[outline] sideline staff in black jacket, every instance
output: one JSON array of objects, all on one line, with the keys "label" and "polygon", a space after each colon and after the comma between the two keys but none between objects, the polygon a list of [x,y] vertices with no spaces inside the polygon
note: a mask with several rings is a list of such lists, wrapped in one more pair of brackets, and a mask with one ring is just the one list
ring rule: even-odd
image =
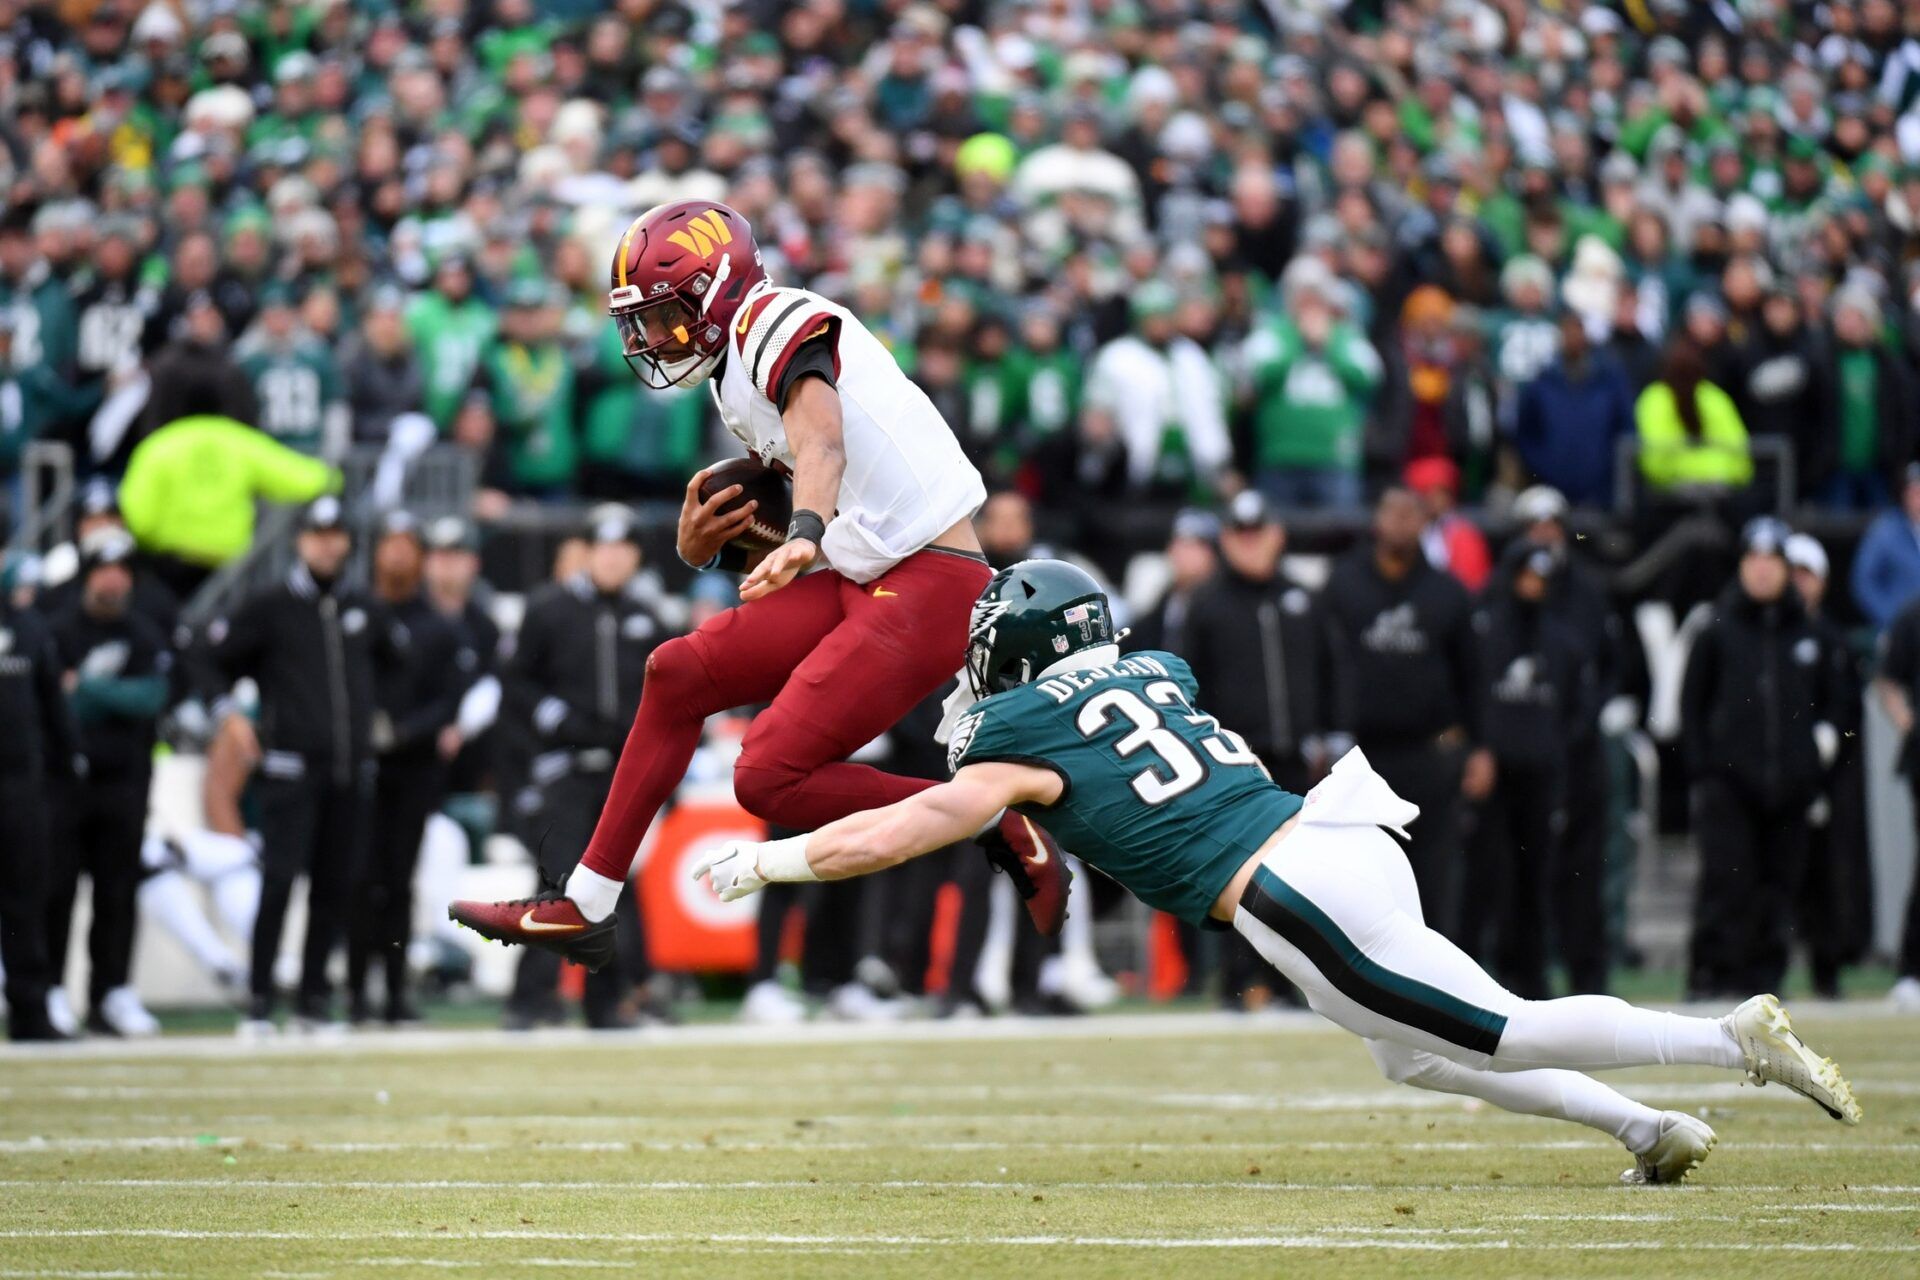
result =
[{"label": "sideline staff in black jacket", "polygon": [[460,706],[456,722],[441,733],[442,752],[450,761],[447,789],[454,794],[480,793],[492,790],[492,744],[502,693],[495,667],[501,633],[475,588],[480,588],[478,542],[472,527],[460,517],[442,517],[427,528],[423,581],[427,599],[457,635],[462,653],[472,655],[473,666],[460,672]]},{"label": "sideline staff in black jacket", "polygon": [[257,730],[243,733],[259,765],[255,779],[262,841],[263,886],[252,944],[251,1001],[243,1034],[268,1035],[274,1007],[273,969],[293,882],[301,874],[309,879],[309,918],[295,1015],[308,1025],[331,1021],[331,989],[325,972],[330,954],[342,937],[364,847],[375,769],[370,744],[376,652],[386,655],[394,646],[383,615],[370,600],[346,588],[340,578],[352,544],[339,500],[323,496],[307,509],[296,543],[298,560],[284,582],[251,596],[231,619],[216,620],[209,629],[210,658],[227,681],[250,675],[260,688]]},{"label": "sideline staff in black jacket", "polygon": [[1286,544],[1286,530],[1261,495],[1250,490],[1235,496],[1221,535],[1222,569],[1195,593],[1185,625],[1184,655],[1203,690],[1214,691],[1226,727],[1242,735],[1282,787],[1304,794],[1332,762],[1324,758],[1323,735],[1327,725],[1326,702],[1330,681],[1324,624],[1312,595],[1285,576],[1280,567]]},{"label": "sideline staff in black jacket", "polygon": [[142,874],[140,852],[146,824],[156,726],[168,700],[173,654],[157,623],[137,610],[133,538],[122,531],[99,530],[85,543],[74,599],[51,623],[70,693],[70,702],[88,764],[87,777],[59,790],[60,836],[53,861],[48,924],[49,956],[57,975],[64,967],[78,878],[83,871],[91,884],[91,907],[88,1027],[109,1034],[123,1034],[108,994],[128,983],[137,920],[136,897]]},{"label": "sideline staff in black jacket", "polygon": [[1737,579],[1715,604],[1715,615],[1691,649],[1682,690],[1682,743],[1693,784],[1694,826],[1702,853],[1689,966],[1689,998],[1717,998],[1737,992],[1774,989],[1785,973],[1796,889],[1802,878],[1809,833],[1807,813],[1837,755],[1846,682],[1844,653],[1834,652],[1790,588],[1784,549],[1790,530],[1776,518],[1760,517],[1745,528]]},{"label": "sideline staff in black jacket", "polygon": [[64,1039],[48,1018],[45,1001],[52,972],[46,945],[45,922],[49,844],[46,793],[47,776],[68,777],[83,773],[77,736],[61,688],[61,669],[50,631],[37,612],[15,609],[6,592],[0,592],[0,725],[6,728],[0,735],[0,960],[4,960],[9,1033],[14,1041]]},{"label": "sideline staff in black jacket", "polygon": [[[563,882],[584,853],[611,788],[614,767],[639,705],[648,658],[671,634],[635,588],[641,557],[633,514],[621,504],[605,504],[589,512],[589,555],[585,570],[533,597],[503,664],[502,677],[507,715],[532,728],[535,744],[527,802],[519,816],[535,847],[542,874]],[[602,1028],[634,1024],[634,1014],[623,1007],[628,980],[648,977],[633,887],[628,883],[616,911],[619,961],[587,976],[582,1002],[588,1025]],[[555,989],[562,962],[554,953],[527,948],[520,960],[505,1019],[511,1030],[559,1017]]]},{"label": "sideline staff in black jacket", "polygon": [[1565,498],[1551,486],[1535,485],[1517,495],[1512,514],[1523,523],[1522,541],[1553,553],[1554,570],[1541,606],[1582,649],[1592,673],[1591,695],[1567,734],[1564,821],[1548,893],[1551,917],[1556,923],[1555,945],[1574,994],[1605,994],[1608,980],[1610,943],[1608,847],[1612,784],[1601,724],[1602,709],[1619,696],[1618,714],[1627,715],[1632,702],[1622,696],[1644,664],[1635,641],[1612,605],[1604,579],[1574,548],[1565,523],[1568,510]]},{"label": "sideline staff in black jacket", "polygon": [[[1279,785],[1303,795],[1331,764],[1324,737],[1330,680],[1324,623],[1313,597],[1280,569],[1287,531],[1261,495],[1249,489],[1233,498],[1219,542],[1223,566],[1192,595],[1182,649],[1202,690],[1221,710],[1223,726],[1241,734]],[[1220,941],[1221,995],[1229,1008],[1259,1008],[1271,992],[1270,969],[1245,940],[1231,934]]]},{"label": "sideline staff in black jacket", "polygon": [[455,623],[436,610],[421,590],[425,541],[417,522],[405,511],[394,510],[382,517],[373,558],[373,589],[394,636],[405,648],[376,670],[372,738],[379,761],[370,833],[348,939],[348,1020],[359,1025],[372,1017],[367,988],[368,969],[377,965],[383,971],[385,990],[384,1018],[391,1025],[418,1021],[408,993],[407,947],[412,934],[414,873],[427,820],[444,799],[451,753],[444,746],[441,733],[452,724],[479,658],[463,645]]},{"label": "sideline staff in black jacket", "polygon": [[1464,899],[1475,908],[1461,916],[1463,946],[1476,955],[1487,926],[1492,925],[1491,969],[1504,987],[1527,999],[1547,999],[1547,935],[1550,921],[1556,938],[1566,935],[1568,898],[1548,893],[1563,854],[1570,742],[1592,713],[1593,670],[1584,646],[1547,605],[1552,582],[1566,566],[1554,552],[1522,540],[1509,546],[1475,621],[1484,680],[1483,737],[1497,764],[1497,780],[1482,809],[1469,860],[1475,871]]},{"label": "sideline staff in black jacket", "polygon": [[1837,667],[1842,684],[1835,705],[1841,747],[1824,781],[1821,794],[1809,808],[1809,854],[1802,883],[1796,893],[1797,913],[1815,994],[1822,998],[1839,999],[1841,968],[1863,958],[1872,934],[1872,893],[1864,762],[1860,729],[1863,678],[1860,657],[1845,632],[1825,610],[1830,566],[1824,547],[1811,535],[1795,532],[1785,546],[1794,588],[1824,645],[1842,657]]},{"label": "sideline staff in black jacket", "polygon": [[1493,758],[1478,744],[1480,697],[1470,599],[1457,580],[1427,564],[1420,540],[1427,516],[1418,500],[1405,488],[1383,491],[1374,511],[1372,542],[1348,554],[1335,566],[1321,600],[1329,618],[1335,678],[1334,728],[1347,731],[1397,793],[1421,808],[1421,819],[1412,827],[1408,853],[1431,925],[1450,935],[1457,934],[1456,903],[1459,870],[1456,816],[1460,794],[1478,801],[1492,789]]}]

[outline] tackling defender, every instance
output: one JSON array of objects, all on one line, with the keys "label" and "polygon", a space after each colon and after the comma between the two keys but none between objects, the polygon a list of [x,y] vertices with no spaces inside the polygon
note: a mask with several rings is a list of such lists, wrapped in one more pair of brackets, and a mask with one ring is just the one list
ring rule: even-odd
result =
[{"label": "tackling defender", "polygon": [[1473,1096],[1512,1111],[1576,1121],[1616,1136],[1635,1158],[1626,1182],[1679,1181],[1708,1154],[1716,1135],[1698,1118],[1637,1103],[1581,1072],[1638,1065],[1687,1064],[1742,1070],[1758,1085],[1778,1080],[1850,1125],[1862,1114],[1844,1077],[1798,1039],[1774,996],[1755,996],[1719,1020],[1648,1011],[1602,995],[1529,1002],[1507,992],[1448,940],[1425,926],[1412,872],[1395,835],[1418,815],[1353,750],[1304,800],[1275,786],[1241,739],[1195,706],[1196,685],[1184,660],[1163,651],[1119,657],[1106,599],[1089,575],[1058,561],[1027,561],[997,573],[973,608],[966,674],[979,701],[957,724],[948,750],[952,781],[880,810],[854,815],[807,835],[767,842],[730,842],[698,869],[726,901],[750,894],[771,881],[839,879],[884,869],[962,838],[1004,807],[1044,820],[1075,852],[1151,905],[1201,926],[1237,929],[1329,1019],[1361,1036],[1388,1078],[1429,1090]]},{"label": "tackling defender", "polygon": [[[935,784],[845,762],[961,669],[967,642],[967,609],[991,575],[970,520],[985,498],[985,487],[937,410],[856,316],[820,295],[771,283],[746,219],[723,204],[679,202],[656,207],[630,224],[614,256],[609,303],[630,367],[653,390],[709,381],[721,420],[752,454],[792,475],[794,511],[784,544],[751,560],[729,545],[752,521],[753,501],[723,514],[742,487],[733,485],[701,501],[702,471],[689,481],[678,527],[678,551],[687,564],[745,570],[741,605],[658,647],[648,661],[642,698],[589,846],[565,883],[523,900],[451,903],[450,917],[495,940],[540,946],[597,969],[613,956],[613,910],[643,835],[682,779],[709,715],[738,706],[770,702],[748,731],[735,767],[735,794],[745,809],[775,824],[804,829],[902,799]],[[1066,872],[1045,834],[1012,813],[985,816],[973,831],[1015,882],[1042,932],[1057,932],[1066,909]],[[575,708],[535,717],[534,729],[563,747]]]}]

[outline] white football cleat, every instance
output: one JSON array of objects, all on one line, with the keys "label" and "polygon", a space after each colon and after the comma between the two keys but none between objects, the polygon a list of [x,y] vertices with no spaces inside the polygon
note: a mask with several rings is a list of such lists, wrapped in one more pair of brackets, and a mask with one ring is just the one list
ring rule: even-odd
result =
[{"label": "white football cleat", "polygon": [[748,990],[740,1011],[740,1022],[763,1025],[791,1025],[803,1022],[809,1017],[805,1002],[776,981],[766,980],[755,984]]},{"label": "white football cleat", "polygon": [[1706,1123],[1686,1113],[1667,1111],[1662,1113],[1657,1141],[1647,1152],[1634,1154],[1636,1166],[1620,1175],[1623,1183],[1639,1185],[1679,1183],[1707,1157],[1717,1141],[1715,1133]]},{"label": "white football cleat", "polygon": [[1920,978],[1912,976],[1904,976],[1895,983],[1888,994],[1888,1001],[1897,1010],[1910,1013],[1920,1013]]},{"label": "white football cleat", "polygon": [[48,1020],[61,1035],[68,1038],[77,1038],[81,1032],[80,1023],[74,1011],[65,987],[56,985],[49,988],[46,995],[46,1012]]},{"label": "white football cleat", "polygon": [[1788,1015],[1775,996],[1768,994],[1750,998],[1721,1021],[1743,1053],[1748,1078],[1758,1086],[1777,1081],[1816,1102],[1835,1119],[1854,1126],[1860,1123],[1863,1112],[1849,1084],[1832,1060],[1818,1056],[1794,1033]]},{"label": "white football cleat", "polygon": [[328,1017],[321,1017],[296,1014],[292,1023],[293,1029],[300,1035],[308,1039],[321,1042],[334,1042],[346,1040],[348,1032],[347,1024],[343,1021]]},{"label": "white football cleat", "polygon": [[110,990],[102,997],[96,1014],[114,1034],[124,1038],[145,1038],[157,1036],[162,1028],[159,1021],[144,1005],[135,990],[129,986],[120,986]]},{"label": "white football cleat", "polygon": [[1102,971],[1090,955],[1071,953],[1062,957],[1059,975],[1058,994],[1076,1008],[1090,1012],[1106,1008],[1118,1002],[1123,993],[1118,983]]},{"label": "white football cleat", "polygon": [[239,1022],[236,1027],[236,1037],[242,1044],[255,1045],[269,1043],[276,1039],[278,1032],[276,1025],[270,1019],[258,1019],[248,1018]]},{"label": "white football cleat", "polygon": [[848,982],[834,989],[828,996],[824,1011],[830,1019],[847,1022],[893,1022],[903,1020],[910,1010],[909,1002],[901,999],[888,999],[877,995],[860,982]]}]

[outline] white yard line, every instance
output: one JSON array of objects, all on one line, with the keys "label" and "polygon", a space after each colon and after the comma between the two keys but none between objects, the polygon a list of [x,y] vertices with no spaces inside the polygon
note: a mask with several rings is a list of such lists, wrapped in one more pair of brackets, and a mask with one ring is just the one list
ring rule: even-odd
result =
[{"label": "white yard line", "polygon": [[[559,1141],[537,1138],[520,1141],[417,1140],[351,1141],[288,1141],[229,1135],[206,1138],[176,1135],[95,1137],[39,1135],[0,1140],[0,1155],[64,1154],[73,1152],[201,1149],[278,1152],[363,1153],[428,1152],[489,1153],[503,1152],[678,1153],[744,1151],[802,1155],[814,1152],[899,1151],[941,1152],[1046,1151],[1154,1153],[1272,1151],[1359,1152],[1401,1150],[1420,1152],[1496,1152],[1520,1150],[1614,1150],[1617,1144],[1602,1141],[1498,1142],[1295,1141],[1283,1135],[1238,1135],[1218,1141],[1012,1141],[986,1140],[916,1141],[816,1140],[798,1134],[780,1137],[674,1141],[651,1140]],[[1880,1153],[1920,1151],[1920,1143],[1812,1142],[1739,1142],[1739,1149],[1754,1151]],[[520,1124],[538,1122],[538,1118],[502,1118]]]},{"label": "white yard line", "polygon": [[179,1086],[64,1085],[52,1084],[17,1086],[0,1086],[0,1098],[22,1098],[38,1102],[49,1099],[83,1101],[213,1097],[310,1097],[315,1095],[366,1096],[371,1092],[367,1087],[324,1084],[274,1085],[235,1082],[219,1084]]},{"label": "white yard line", "polygon": [[[181,1036],[142,1041],[85,1040],[74,1044],[0,1046],[0,1060],[29,1061],[154,1058],[241,1060],[295,1056],[359,1056],[418,1052],[511,1051],[568,1046],[582,1048],[782,1046],[1041,1039],[1162,1039],[1198,1036],[1279,1037],[1306,1032],[1340,1035],[1331,1025],[1310,1012],[1273,1013],[1254,1018],[1219,1012],[1144,1012],[1059,1019],[1002,1018],[983,1021],[916,1021],[868,1024],[810,1023],[778,1028],[728,1023],[609,1032],[557,1028],[519,1034],[487,1029],[384,1032],[333,1039],[290,1036],[258,1046],[242,1045],[229,1036]],[[1820,1021],[1881,1021],[1905,1016],[1877,1002],[1819,1003],[1799,1000],[1792,1007],[1817,1028]],[[1716,1017],[1726,1013],[1724,1006],[1657,1006]]]},{"label": "white yard line", "polygon": [[[1601,1192],[1626,1196],[1777,1194],[1804,1188],[1781,1185],[1695,1184],[1652,1191],[1624,1186],[1543,1186],[1467,1183],[1300,1183],[1258,1179],[1066,1181],[1023,1179],[893,1179],[865,1180],[828,1178],[750,1179],[562,1180],[231,1178],[64,1178],[0,1180],[0,1188],[83,1189],[237,1189],[263,1191],[306,1190],[374,1191],[501,1190],[573,1193],[594,1191],[703,1192],[746,1190],[842,1191],[849,1188],[895,1190],[1065,1191],[1302,1193],[1323,1192],[1391,1195],[1418,1192]],[[1520,1214],[1517,1220],[1558,1221],[1585,1220],[1662,1221],[1667,1217],[1657,1214]],[[1755,1207],[1761,1211],[1825,1208],[1885,1212],[1917,1212],[1910,1205],[1866,1206],[1829,1203],[1820,1205],[1773,1204]],[[1920,1185],[1845,1186],[1844,1190],[1855,1195],[1912,1195],[1920,1192]]]},{"label": "white yard line", "polygon": [[821,1022],[782,1027],[728,1023],[609,1032],[567,1028],[508,1033],[497,1029],[419,1030],[314,1038],[287,1035],[259,1045],[244,1045],[228,1035],[184,1036],[138,1041],[86,1040],[68,1044],[0,1046],[0,1060],[187,1058],[230,1061],[290,1056],[363,1056],[421,1052],[512,1051],[561,1047],[615,1049],[636,1047],[687,1048],[781,1045],[785,1046],[1035,1039],[1160,1039],[1210,1035],[1227,1036],[1278,1035],[1305,1032],[1340,1033],[1312,1013],[1294,1012],[1264,1016],[1259,1020],[1218,1012],[1167,1012],[1063,1018],[1007,1018],[978,1021],[916,1021],[862,1024]]},{"label": "white yard line", "polygon": [[[1200,1107],[1236,1112],[1280,1112],[1348,1110],[1435,1110],[1462,1109],[1464,1100],[1450,1095],[1417,1094],[1410,1099],[1403,1088],[1343,1092],[1310,1090],[1300,1093],[1196,1092],[1182,1091],[1154,1093],[1140,1099],[1172,1107]],[[1735,1079],[1670,1082],[1628,1080],[1620,1083],[1620,1092],[1645,1103],[1728,1101],[1807,1105],[1805,1098],[1786,1089],[1758,1089]],[[1920,1082],[1856,1079],[1852,1081],[1860,1096],[1920,1096]],[[1074,1090],[1067,1086],[1056,1096],[1069,1097]]]},{"label": "white yard line", "polygon": [[1894,1213],[1920,1215],[1920,1207],[1912,1204],[1874,1205],[1829,1202],[1825,1203],[1787,1203],[1759,1206],[1764,1211],[1817,1212],[1851,1212]]},{"label": "white yard line", "polygon": [[1145,1250],[1279,1248],[1436,1251],[1472,1250],[1589,1251],[1671,1250],[1885,1254],[1920,1254],[1920,1243],[1871,1245],[1846,1242],[1656,1241],[1537,1243],[1508,1240],[1357,1239],[1334,1228],[1323,1234],[1268,1236],[1084,1236],[1072,1235],[942,1236],[566,1232],[533,1230],[454,1231],[232,1231],[138,1228],[0,1230],[0,1239],[127,1239],[334,1242],[350,1240],[487,1241],[557,1241],[674,1246],[682,1249],[724,1244],[755,1249],[781,1249],[791,1246],[886,1246],[910,1248],[993,1247],[1102,1247]]},{"label": "white yard line", "polygon": [[424,1267],[447,1269],[499,1269],[503,1267],[518,1267],[590,1269],[633,1271],[632,1262],[600,1259],[543,1258],[517,1258],[505,1263],[491,1261],[397,1257],[367,1257],[353,1260],[351,1265],[362,1267],[391,1267],[405,1269]]},{"label": "white yard line", "polygon": [[[1478,1109],[1469,1099],[1405,1088],[1358,1091],[1308,1090],[1290,1093],[1143,1092],[1129,1084],[1062,1081],[1057,1085],[944,1084],[855,1078],[813,1086],[767,1087],[751,1083],[646,1081],[646,1104],[660,1115],[542,1114],[495,1115],[460,1113],[461,1118],[553,1121],[563,1123],[641,1123],[678,1114],[687,1100],[750,1099],[769,1108],[801,1109],[868,1100],[884,1090],[888,1106],[900,1101],[1052,1104],[1049,1111],[1017,1113],[996,1108],[992,1118],[1002,1122],[1084,1123],[1090,1112],[1057,1109],[1077,1105],[1147,1119],[1205,1118],[1222,1113],[1286,1115],[1325,1112],[1458,1112]],[[329,1097],[374,1102],[380,1092],[389,1095],[380,1105],[404,1105],[454,1097],[466,1102],[524,1096],[524,1086],[464,1087],[457,1081],[427,1082],[403,1077],[390,1081],[369,1080],[366,1084],[265,1085],[242,1081],[173,1086],[0,1085],[0,1099],[83,1103],[161,1099],[209,1101]],[[1786,1089],[1756,1090],[1737,1081],[1625,1082],[1621,1091],[1643,1102],[1670,1104],[1725,1102],[1805,1106],[1806,1100]],[[925,1112],[901,1115],[880,1110],[869,1113],[813,1114],[817,1122],[935,1123],[945,1120],[978,1121],[982,1114]],[[1866,1098],[1920,1096],[1920,1081],[1855,1081],[1856,1091]]]}]

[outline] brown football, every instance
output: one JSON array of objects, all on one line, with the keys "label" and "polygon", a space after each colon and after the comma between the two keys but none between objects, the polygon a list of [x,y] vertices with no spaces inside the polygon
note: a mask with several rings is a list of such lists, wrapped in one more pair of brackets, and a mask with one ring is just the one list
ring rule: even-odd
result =
[{"label": "brown football", "polygon": [[743,491],[719,507],[720,514],[731,512],[750,500],[758,503],[748,530],[731,541],[733,545],[748,551],[764,551],[783,544],[792,514],[792,496],[790,480],[780,472],[751,457],[730,459],[711,466],[700,488],[701,501],[707,502],[717,493],[737,484]]}]

